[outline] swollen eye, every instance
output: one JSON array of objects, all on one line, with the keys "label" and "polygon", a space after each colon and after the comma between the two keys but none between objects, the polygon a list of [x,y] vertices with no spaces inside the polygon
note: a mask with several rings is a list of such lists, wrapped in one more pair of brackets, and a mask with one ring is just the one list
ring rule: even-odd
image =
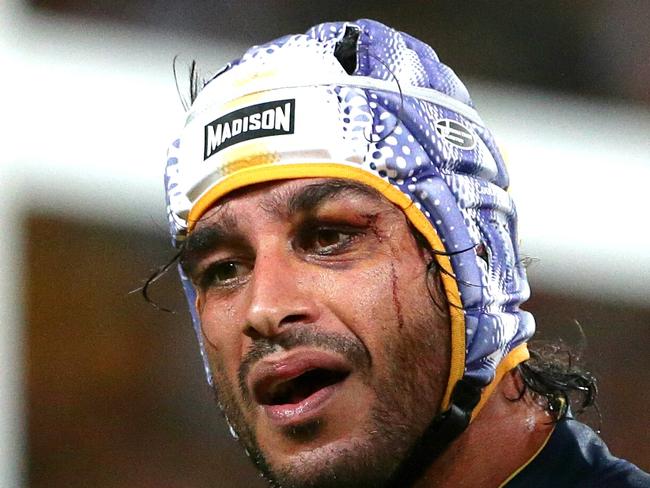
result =
[{"label": "swollen eye", "polygon": [[341,239],[341,233],[338,231],[329,229],[325,229],[319,231],[317,235],[317,243],[319,246],[326,247],[335,244],[339,243]]},{"label": "swollen eye", "polygon": [[300,233],[296,242],[297,248],[304,252],[314,252],[320,254],[331,254],[345,249],[353,240],[359,231],[346,230],[338,228],[332,228],[325,226],[315,225],[317,226],[309,226]]}]

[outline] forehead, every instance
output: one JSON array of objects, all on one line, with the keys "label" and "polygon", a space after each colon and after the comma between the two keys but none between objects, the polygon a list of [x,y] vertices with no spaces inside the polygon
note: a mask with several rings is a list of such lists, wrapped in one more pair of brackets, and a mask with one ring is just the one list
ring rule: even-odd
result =
[{"label": "forehead", "polygon": [[220,200],[207,211],[196,224],[195,232],[218,222],[223,226],[235,227],[239,221],[251,215],[259,217],[273,217],[278,220],[288,220],[296,214],[314,212],[320,209],[335,205],[344,211],[353,211],[380,206],[397,210],[396,207],[371,187],[351,180],[318,178],[308,178],[256,184],[233,192]]}]

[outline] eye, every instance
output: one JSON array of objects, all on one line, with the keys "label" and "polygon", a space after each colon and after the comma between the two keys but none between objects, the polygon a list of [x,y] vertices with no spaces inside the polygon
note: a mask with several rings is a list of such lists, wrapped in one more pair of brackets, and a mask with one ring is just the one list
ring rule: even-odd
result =
[{"label": "eye", "polygon": [[320,255],[329,255],[346,249],[354,242],[355,238],[359,236],[360,232],[356,230],[317,226],[308,229],[299,236],[298,247],[304,251],[316,253]]},{"label": "eye", "polygon": [[213,263],[207,267],[200,277],[200,286],[206,288],[216,286],[227,286],[233,284],[239,279],[245,276],[250,271],[250,267],[243,263],[236,261],[222,261]]},{"label": "eye", "polygon": [[341,244],[350,238],[349,234],[345,234],[337,230],[331,229],[319,229],[316,234],[315,239],[317,247],[321,248],[325,248]]}]

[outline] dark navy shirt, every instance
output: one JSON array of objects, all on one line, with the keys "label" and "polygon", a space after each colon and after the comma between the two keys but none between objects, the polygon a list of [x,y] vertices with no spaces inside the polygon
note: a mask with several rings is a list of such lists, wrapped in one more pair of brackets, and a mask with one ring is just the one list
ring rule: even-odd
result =
[{"label": "dark navy shirt", "polygon": [[547,444],[535,459],[511,480],[504,488],[623,488],[650,488],[650,475],[642,471],[630,462],[612,456],[605,444],[589,427],[571,418],[566,418],[559,421]]}]

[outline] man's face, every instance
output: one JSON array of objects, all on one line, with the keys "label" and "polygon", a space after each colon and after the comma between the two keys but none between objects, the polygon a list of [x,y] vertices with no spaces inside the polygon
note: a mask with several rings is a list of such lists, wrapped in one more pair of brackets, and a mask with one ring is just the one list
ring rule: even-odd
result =
[{"label": "man's face", "polygon": [[449,324],[436,276],[426,276],[430,254],[418,245],[402,212],[374,191],[358,183],[321,179],[302,179],[255,186],[229,196],[204,215],[187,242],[183,265],[197,288],[199,311],[206,350],[213,371],[219,403],[249,453],[271,480],[284,487],[381,486],[393,473],[439,409],[449,369]]}]

